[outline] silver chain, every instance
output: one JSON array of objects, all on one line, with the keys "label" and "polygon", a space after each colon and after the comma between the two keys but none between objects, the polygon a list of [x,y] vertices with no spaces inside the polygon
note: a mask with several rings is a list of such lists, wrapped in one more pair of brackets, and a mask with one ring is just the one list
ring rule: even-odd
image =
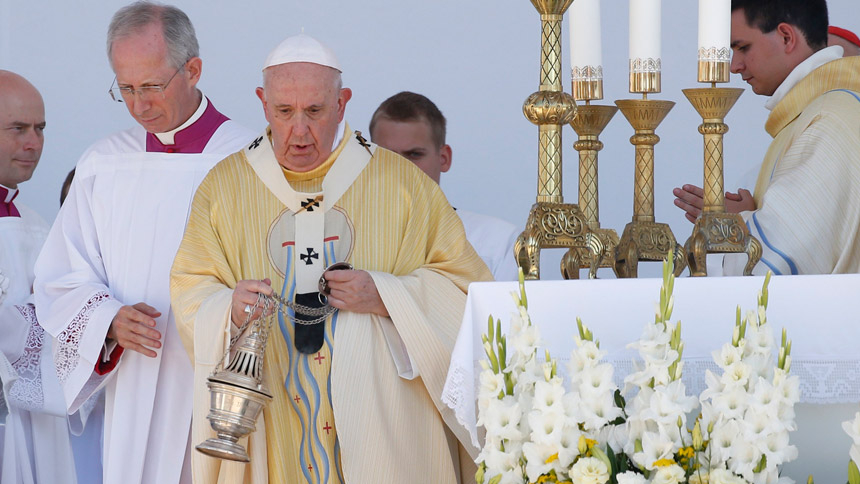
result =
[{"label": "silver chain", "polygon": [[[320,302],[324,304],[322,307],[314,307],[302,305],[285,299],[274,293],[270,296],[261,296],[273,300],[277,303],[279,311],[286,317],[297,324],[304,325],[315,325],[322,322],[337,309],[328,304],[327,298],[320,293]],[[303,320],[291,316],[282,309],[285,307],[291,309],[295,312],[307,316],[317,316],[317,318],[310,320]]]}]

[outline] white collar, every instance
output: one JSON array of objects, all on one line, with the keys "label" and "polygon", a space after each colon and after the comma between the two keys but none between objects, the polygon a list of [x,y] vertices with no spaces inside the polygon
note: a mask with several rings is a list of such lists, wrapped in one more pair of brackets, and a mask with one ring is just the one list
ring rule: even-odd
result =
[{"label": "white collar", "polygon": [[18,191],[18,189],[16,188],[10,188],[4,185],[0,184],[0,187],[6,188],[7,192],[4,202],[5,203],[10,203],[14,198]]},{"label": "white collar", "polygon": [[334,151],[339,145],[343,138],[345,129],[345,116],[338,125],[335,138],[333,142],[331,150]]},{"label": "white collar", "polygon": [[842,46],[830,46],[816,52],[796,66],[766,102],[765,107],[769,110],[773,110],[792,88],[813,71],[819,67],[829,62],[842,58],[843,50]]},{"label": "white collar", "polygon": [[163,133],[153,133],[163,145],[171,145],[175,144],[175,134],[191,125],[199,119],[203,114],[208,106],[208,101],[205,95],[201,94],[201,102],[197,109],[190,118],[178,127],[170,131]]}]

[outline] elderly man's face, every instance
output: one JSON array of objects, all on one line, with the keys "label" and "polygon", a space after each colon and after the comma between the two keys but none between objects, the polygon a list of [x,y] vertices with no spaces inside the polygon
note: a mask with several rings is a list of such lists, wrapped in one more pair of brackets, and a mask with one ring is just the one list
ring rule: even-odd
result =
[{"label": "elderly man's face", "polygon": [[286,169],[298,172],[306,172],[318,167],[330,156],[338,125],[343,118],[346,104],[352,96],[349,89],[339,89],[339,74],[335,69],[311,63],[290,63],[267,68],[264,73],[264,88],[257,88],[257,95],[261,99],[266,118],[271,127],[273,149],[278,162]]},{"label": "elderly man's face", "polygon": [[17,75],[0,71],[0,184],[10,188],[17,188],[18,184],[31,178],[40,158],[44,142],[43,131],[45,127],[45,114],[43,100],[38,91],[24,79]]},{"label": "elderly man's face", "polygon": [[135,90],[145,86],[165,86],[163,96],[159,93],[124,95],[123,100],[134,119],[148,132],[159,133],[170,131],[178,127],[191,117],[199,105],[200,96],[195,87],[201,72],[202,61],[198,58],[189,59],[179,71],[169,63],[167,46],[163,37],[161,24],[151,24],[139,32],[119,39],[114,42],[111,53],[111,63],[116,75],[116,83],[120,88],[129,87]]}]

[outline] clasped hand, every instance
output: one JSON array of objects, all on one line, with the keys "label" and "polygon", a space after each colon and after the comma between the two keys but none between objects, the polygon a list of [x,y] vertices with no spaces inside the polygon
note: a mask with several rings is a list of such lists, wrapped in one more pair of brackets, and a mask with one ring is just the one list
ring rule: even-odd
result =
[{"label": "clasped hand", "polygon": [[[690,222],[695,223],[702,210],[704,205],[703,200],[704,194],[703,189],[694,185],[686,184],[682,187],[673,189],[673,194],[677,197],[674,202],[675,205],[685,211],[685,216]],[[743,211],[751,211],[756,209],[755,201],[751,193],[748,190],[740,188],[737,193],[725,192],[725,199],[726,211],[729,213],[739,213]]]}]

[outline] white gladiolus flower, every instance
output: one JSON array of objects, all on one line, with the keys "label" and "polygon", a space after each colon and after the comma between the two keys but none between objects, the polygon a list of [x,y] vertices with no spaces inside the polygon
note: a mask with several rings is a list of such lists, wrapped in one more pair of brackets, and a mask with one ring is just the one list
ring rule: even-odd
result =
[{"label": "white gladiolus flower", "polygon": [[752,367],[743,361],[738,361],[726,368],[721,378],[721,383],[727,387],[736,386],[746,386],[749,381],[752,371]]},{"label": "white gladiolus flower", "polygon": [[536,351],[540,341],[539,332],[536,326],[524,326],[520,331],[512,333],[510,338],[508,341],[517,353],[524,355],[532,355]]},{"label": "white gladiolus flower", "polygon": [[576,380],[578,381],[579,392],[584,399],[595,398],[607,393],[613,394],[616,388],[613,379],[613,367],[609,364],[605,363],[596,366],[578,374]]},{"label": "white gladiolus flower", "polygon": [[632,471],[627,471],[616,476],[618,484],[645,484],[648,482],[643,475],[635,473]]},{"label": "white gladiolus flower", "polygon": [[752,394],[751,405],[756,405],[766,408],[771,411],[777,408],[782,399],[782,394],[767,380],[763,378],[759,378],[755,385],[755,388]]},{"label": "white gladiolus flower", "polygon": [[580,406],[582,414],[581,422],[586,430],[592,432],[598,431],[601,427],[605,426],[608,422],[616,419],[622,414],[621,409],[615,406],[614,402],[611,395],[606,395],[602,398],[591,398],[585,399],[580,402]]},{"label": "white gladiolus flower", "polygon": [[553,467],[553,463],[548,461],[552,455],[556,454],[558,448],[553,445],[539,444],[531,442],[523,443],[522,451],[526,461],[526,474],[530,482],[535,482],[541,475],[549,472]]},{"label": "white gladiolus flower", "polygon": [[676,464],[673,464],[668,466],[658,467],[651,478],[651,484],[679,484],[684,480],[685,476],[684,470]]},{"label": "white gladiolus flower", "polygon": [[534,391],[533,408],[538,411],[543,412],[554,412],[564,414],[563,398],[565,391],[562,385],[560,377],[555,377],[552,382],[540,381],[535,383]]},{"label": "white gladiolus flower", "polygon": [[520,454],[508,451],[493,450],[482,455],[487,468],[487,475],[501,474],[502,473],[509,472],[519,467],[519,455]]},{"label": "white gladiolus flower", "polygon": [[791,376],[787,376],[782,370],[776,369],[773,380],[775,386],[781,394],[784,400],[791,405],[798,402],[800,398],[800,379],[795,375]]},{"label": "white gladiolus flower", "polygon": [[700,400],[704,401],[711,398],[724,390],[725,385],[720,381],[721,377],[706,369],[705,376],[705,381],[707,388],[700,394]]},{"label": "white gladiolus flower", "polygon": [[769,434],[759,446],[759,448],[766,457],[768,468],[773,468],[784,463],[789,462],[797,458],[798,452],[796,447],[789,445],[789,435],[788,431],[783,430],[781,431]]},{"label": "white gladiolus flower", "polygon": [[732,445],[737,438],[740,430],[737,421],[731,420],[724,424],[716,427],[710,437],[709,451],[711,452],[712,464],[725,463],[730,458]]},{"label": "white gladiolus flower", "polygon": [[570,474],[572,481],[578,484],[605,484],[609,479],[609,470],[604,462],[599,459],[592,457],[583,457],[576,462],[571,469]]},{"label": "white gladiolus flower", "polygon": [[643,434],[642,443],[642,452],[633,453],[633,461],[641,468],[652,470],[656,469],[655,463],[660,460],[673,458],[674,442],[668,437],[659,433],[647,432]]},{"label": "white gladiolus flower", "polygon": [[668,331],[664,329],[662,325],[649,323],[645,327],[638,341],[627,345],[628,348],[637,349],[642,356],[649,355],[655,358],[659,358],[659,355],[665,355],[671,336]]},{"label": "white gladiolus flower", "polygon": [[747,405],[748,397],[745,391],[741,388],[736,387],[731,389],[727,389],[712,398],[713,409],[727,419],[741,419]]},{"label": "white gladiolus flower", "polygon": [[741,361],[743,354],[743,348],[736,347],[729,343],[727,343],[720,349],[722,350],[712,352],[713,357],[718,366],[724,370],[736,362]]},{"label": "white gladiolus flower", "polygon": [[742,420],[744,429],[743,433],[743,437],[749,441],[754,442],[764,440],[769,433],[777,431],[782,427],[777,418],[765,407],[754,406],[747,409]]},{"label": "white gladiolus flower", "polygon": [[523,437],[519,429],[519,425],[522,415],[521,407],[514,397],[507,396],[501,400],[491,400],[486,411],[483,416],[481,424],[485,427],[488,435],[497,436],[502,439],[513,440],[518,440]]},{"label": "white gladiolus flower", "polygon": [[578,445],[579,439],[582,434],[577,425],[565,425],[559,442],[558,457],[558,463],[560,467],[566,469],[570,467],[574,460],[579,454]]},{"label": "white gladiolus flower", "polygon": [[860,412],[856,412],[853,420],[846,421],[842,423],[842,427],[852,440],[854,445],[860,445]]},{"label": "white gladiolus flower", "polygon": [[753,470],[758,464],[761,458],[761,453],[755,445],[741,438],[736,438],[729,450],[731,458],[728,461],[729,469],[733,472],[743,477],[748,480],[752,480],[753,476]]},{"label": "white gladiolus flower", "polygon": [[487,396],[488,398],[497,397],[505,388],[504,376],[501,374],[497,374],[491,371],[482,371],[480,374],[480,384],[479,393]]},{"label": "white gladiolus flower", "polygon": [[561,439],[561,435],[565,422],[564,414],[560,412],[542,412],[534,410],[528,414],[528,421],[531,432],[530,436],[532,442],[556,446]]}]

